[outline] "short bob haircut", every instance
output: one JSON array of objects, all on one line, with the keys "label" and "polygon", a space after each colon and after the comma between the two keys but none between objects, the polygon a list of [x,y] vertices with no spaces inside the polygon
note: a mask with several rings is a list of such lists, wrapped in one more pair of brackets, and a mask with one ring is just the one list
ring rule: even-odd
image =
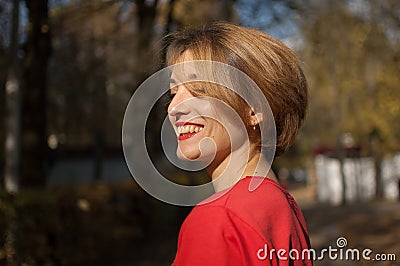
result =
[{"label": "short bob haircut", "polygon": [[[166,64],[171,65],[180,62],[182,54],[189,50],[194,60],[208,60],[221,62],[237,68],[249,76],[260,88],[268,101],[274,117],[276,126],[276,156],[285,152],[292,144],[305,118],[308,100],[308,88],[306,80],[296,55],[284,44],[265,33],[258,30],[221,22],[216,22],[196,28],[190,28],[168,35],[165,39],[167,48],[166,55]],[[227,90],[231,92],[218,93],[218,91],[206,91],[203,95],[215,97],[227,103],[237,112],[243,114],[243,110],[247,107],[244,101],[232,91]],[[240,115],[245,122],[247,118]],[[247,131],[251,133],[252,129]]]}]

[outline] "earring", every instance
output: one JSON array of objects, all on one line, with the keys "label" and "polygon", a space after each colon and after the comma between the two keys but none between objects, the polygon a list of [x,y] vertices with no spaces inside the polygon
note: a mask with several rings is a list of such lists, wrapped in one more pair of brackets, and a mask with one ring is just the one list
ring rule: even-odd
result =
[{"label": "earring", "polygon": [[256,129],[254,125],[253,128],[254,131]]}]

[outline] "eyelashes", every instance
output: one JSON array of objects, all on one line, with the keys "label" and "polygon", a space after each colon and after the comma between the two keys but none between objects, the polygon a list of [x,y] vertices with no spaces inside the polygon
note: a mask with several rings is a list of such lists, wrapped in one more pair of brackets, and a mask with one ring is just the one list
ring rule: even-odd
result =
[{"label": "eyelashes", "polygon": [[196,87],[194,90],[196,93],[203,94],[206,92],[204,88],[202,87]]},{"label": "eyelashes", "polygon": [[170,105],[170,104],[172,101],[175,95],[176,94],[173,94],[169,92],[168,92],[164,95],[165,99],[165,104],[166,106]]},{"label": "eyelashes", "polygon": [[190,88],[190,92],[193,96],[197,97],[198,96],[204,96],[206,92],[206,91],[203,87],[197,86],[193,86]]},{"label": "eyelashes", "polygon": [[[206,90],[204,87],[198,86],[191,86],[189,89],[190,94],[195,97],[202,96],[203,96],[206,94]],[[175,96],[177,91],[174,90],[173,94],[172,92],[171,94],[171,89],[163,95],[165,103],[167,106],[171,103]]]}]

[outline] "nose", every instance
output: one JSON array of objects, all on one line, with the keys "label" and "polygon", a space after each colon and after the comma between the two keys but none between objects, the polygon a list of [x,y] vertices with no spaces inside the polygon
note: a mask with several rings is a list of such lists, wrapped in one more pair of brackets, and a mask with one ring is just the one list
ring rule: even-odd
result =
[{"label": "nose", "polygon": [[170,103],[168,107],[168,115],[176,117],[177,121],[181,115],[188,114],[190,111],[188,106],[184,102],[187,98],[184,92],[184,89],[180,87],[181,88],[178,88],[175,95]]}]

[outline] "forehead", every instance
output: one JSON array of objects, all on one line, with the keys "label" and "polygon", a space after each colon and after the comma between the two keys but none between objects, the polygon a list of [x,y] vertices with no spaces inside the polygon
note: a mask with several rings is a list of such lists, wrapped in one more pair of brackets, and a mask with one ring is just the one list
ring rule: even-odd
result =
[{"label": "forehead", "polygon": [[194,60],[194,58],[191,52],[187,50],[180,56],[175,64],[171,66],[172,73],[171,74],[171,83],[185,82],[186,81],[191,80],[197,77],[198,75],[198,71],[196,68],[194,63],[189,63]]}]

